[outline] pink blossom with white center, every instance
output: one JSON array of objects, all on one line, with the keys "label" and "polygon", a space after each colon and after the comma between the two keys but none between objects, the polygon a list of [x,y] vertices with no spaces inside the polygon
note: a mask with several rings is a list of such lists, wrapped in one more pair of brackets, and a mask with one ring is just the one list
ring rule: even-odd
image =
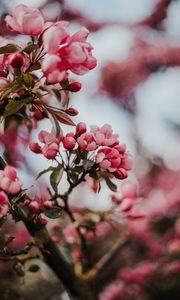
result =
[{"label": "pink blossom with white center", "polygon": [[112,128],[109,124],[105,124],[100,128],[96,126],[91,126],[91,132],[93,132],[95,138],[96,144],[100,145],[101,146],[114,146],[119,144],[118,138],[118,134],[113,134],[113,132]]},{"label": "pink blossom with white center", "polygon": [[30,35],[34,36],[38,35],[42,32],[44,25],[44,19],[39,9],[35,8],[30,8],[25,5],[21,4],[17,5],[13,12],[13,14],[11,17],[10,15],[6,16],[5,20],[8,28],[13,31],[17,33]]},{"label": "pink blossom with white center", "polygon": [[86,42],[89,32],[85,27],[83,27],[77,32],[72,36],[69,39],[66,44],[59,48],[58,53],[58,54],[62,59],[64,67],[67,71],[69,68],[69,70],[78,75],[83,75],[89,71],[95,68],[97,63],[95,58],[92,56],[92,52],[93,48],[90,44]]},{"label": "pink blossom with white center", "polygon": [[2,191],[0,191],[0,217],[5,216],[7,214],[8,210],[8,198],[6,194]]},{"label": "pink blossom with white center", "polygon": [[45,145],[42,149],[42,154],[48,159],[54,159],[56,157],[59,150],[59,148],[58,144],[53,142],[54,143],[45,144]]},{"label": "pink blossom with white center", "polygon": [[47,53],[52,54],[56,54],[61,44],[64,44],[69,37],[68,26],[69,26],[69,22],[65,21],[59,21],[55,23],[51,23],[49,22],[45,24],[46,28],[43,34],[43,37],[44,49]]},{"label": "pink blossom with white center", "polygon": [[61,65],[62,61],[61,58],[56,55],[52,54],[51,55],[47,55],[44,59],[42,63],[42,69],[47,79],[48,83],[58,83],[60,82],[67,77],[67,74],[66,70],[63,70]]},{"label": "pink blossom with white center", "polygon": [[12,167],[7,165],[3,171],[0,171],[0,188],[8,193],[13,194],[15,194],[19,192],[22,186],[22,182],[17,176],[16,170]]},{"label": "pink blossom with white center", "polygon": [[42,66],[43,71],[48,81],[48,82],[55,83],[60,81],[67,77],[67,71],[69,70],[74,73],[78,75],[83,75],[96,66],[96,59],[92,56],[92,52],[93,48],[90,44],[86,42],[89,32],[86,28],[82,28],[77,32],[74,35],[70,36],[67,30],[68,23],[63,21],[62,22],[58,22],[46,29],[43,35],[43,42],[47,55],[44,59]]},{"label": "pink blossom with white center", "polygon": [[96,157],[96,162],[100,167],[101,169],[106,170],[110,172],[115,172],[119,166],[121,162],[121,157],[119,153],[116,149],[112,148],[103,148],[99,150],[98,151]]},{"label": "pink blossom with white center", "polygon": [[80,134],[80,138],[79,136],[77,140],[79,146],[81,150],[92,151],[96,150],[97,146],[95,140],[94,142],[94,137],[92,133],[85,133],[81,135]]}]

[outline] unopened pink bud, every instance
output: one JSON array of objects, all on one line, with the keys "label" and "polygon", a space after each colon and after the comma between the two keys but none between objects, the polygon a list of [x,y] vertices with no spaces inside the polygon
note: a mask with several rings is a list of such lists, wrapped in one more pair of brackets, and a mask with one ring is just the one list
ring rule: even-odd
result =
[{"label": "unopened pink bud", "polygon": [[68,115],[73,116],[79,115],[77,114],[79,113],[78,110],[74,109],[76,108],[71,107],[65,110],[67,111],[65,111]]},{"label": "unopened pink bud", "polygon": [[71,91],[72,92],[76,92],[80,91],[82,86],[81,87],[81,83],[77,82],[72,82],[72,84],[71,82],[67,88],[67,90]]},{"label": "unopened pink bud", "polygon": [[128,175],[126,170],[122,168],[121,168],[117,170],[116,170],[115,174],[114,174],[117,179],[123,179],[127,178]]},{"label": "unopened pink bud", "polygon": [[71,137],[66,136],[63,140],[63,144],[64,148],[68,150],[72,150],[75,146],[76,145],[76,141],[73,137],[69,136]]},{"label": "unopened pink bud", "polygon": [[29,144],[29,147],[32,152],[37,153],[41,153],[41,148],[39,144],[37,143],[33,143],[33,142]]},{"label": "unopened pink bud", "polygon": [[38,212],[39,208],[39,206],[38,202],[34,201],[31,201],[30,205],[29,203],[29,207],[33,212],[37,213],[35,212]]},{"label": "unopened pink bud", "polygon": [[86,124],[83,122],[81,122],[77,124],[76,129],[76,135],[79,136],[83,134],[84,133],[86,133],[87,129]]}]

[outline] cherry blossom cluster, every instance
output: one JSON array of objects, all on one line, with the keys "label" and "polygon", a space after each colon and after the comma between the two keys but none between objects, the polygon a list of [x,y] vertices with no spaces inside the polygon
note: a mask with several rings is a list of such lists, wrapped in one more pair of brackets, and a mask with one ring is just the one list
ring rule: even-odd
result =
[{"label": "cherry blossom cluster", "polygon": [[[81,122],[76,125],[75,133],[70,132],[63,136],[62,130],[57,138],[52,130],[50,134],[49,132],[43,130],[39,133],[38,137],[40,142],[44,144],[43,148],[37,143],[33,142],[29,144],[31,151],[37,153],[41,153],[48,159],[55,159],[58,153],[62,151],[59,146],[63,146],[64,150],[67,150],[71,153],[72,152],[78,156],[79,151],[87,154],[86,159],[91,157],[94,162],[99,168],[103,172],[107,172],[113,176],[119,179],[123,179],[128,176],[128,172],[132,167],[132,160],[129,153],[126,150],[126,146],[120,143],[118,139],[118,135],[113,133],[113,131],[110,125],[106,124],[101,127],[93,126],[91,127],[90,131],[87,131],[87,127],[85,123]],[[93,152],[93,156],[91,155]]]},{"label": "cherry blossom cluster", "polygon": [[[5,20],[9,29],[17,33],[34,36],[40,36],[42,49],[42,57],[44,56],[42,63],[42,69],[49,83],[57,83],[68,77],[68,70],[79,75],[83,75],[96,66],[96,60],[92,55],[93,46],[86,41],[89,31],[84,27],[74,34],[70,36],[69,27],[69,22],[65,21],[51,22],[45,22],[44,18],[39,9],[33,9],[26,6],[26,5],[21,4],[16,6],[12,16],[6,16]],[[20,67],[26,62],[21,54],[17,53],[10,61],[11,65]]]},{"label": "cherry blossom cluster", "polygon": [[12,167],[8,165],[8,166],[5,167],[5,169],[0,171],[0,217],[7,214],[8,210],[8,202],[9,202],[8,198],[8,194],[13,195],[19,193],[20,190],[22,186],[22,182],[17,176],[16,170]]}]

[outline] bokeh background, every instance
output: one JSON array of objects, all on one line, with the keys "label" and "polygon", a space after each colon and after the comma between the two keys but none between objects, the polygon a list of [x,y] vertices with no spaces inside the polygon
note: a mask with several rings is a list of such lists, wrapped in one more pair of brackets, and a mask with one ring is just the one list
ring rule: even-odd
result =
[{"label": "bokeh background", "polygon": [[[134,159],[134,167],[129,179],[137,183],[140,195],[145,198],[144,210],[150,215],[161,213],[164,217],[172,207],[176,206],[176,213],[180,204],[180,187],[179,183],[180,175],[180,1],[164,0],[74,0],[57,1],[49,0],[0,0],[0,7],[1,20],[19,3],[40,8],[47,20],[58,20],[63,19],[71,21],[71,27],[72,33],[82,26],[86,26],[90,31],[89,40],[94,48],[94,54],[98,62],[97,68],[83,77],[72,75],[73,79],[81,82],[83,86],[82,90],[72,97],[71,104],[78,109],[79,114],[74,121],[85,121],[88,125],[109,123],[119,135],[121,141],[126,144]],[[109,191],[105,188],[96,196],[91,190],[84,187],[79,195],[72,195],[79,206],[85,205],[92,209],[107,209],[110,205]],[[35,157],[27,148],[26,153],[32,172],[27,173],[27,169],[21,165],[20,173],[25,177],[28,185],[32,183],[33,174],[39,171],[46,163],[40,159],[38,164],[33,164]],[[2,21],[0,27],[0,36],[10,35]],[[49,123],[43,120],[40,126],[48,128]],[[176,227],[180,235],[180,221]],[[31,138],[36,138],[36,131]]]}]

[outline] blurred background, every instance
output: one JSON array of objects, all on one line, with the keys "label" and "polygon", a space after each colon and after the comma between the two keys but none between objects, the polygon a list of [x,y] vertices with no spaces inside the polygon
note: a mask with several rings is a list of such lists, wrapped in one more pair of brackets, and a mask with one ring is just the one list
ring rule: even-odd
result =
[{"label": "blurred background", "polygon": [[[1,18],[0,31],[0,36],[6,36],[10,34],[3,21],[5,14],[11,14],[14,7],[20,3],[40,8],[47,20],[71,20],[71,33],[75,31],[82,26],[86,26],[90,31],[89,40],[94,48],[94,55],[97,59],[98,64],[95,70],[82,77],[73,75],[72,78],[82,83],[83,87],[81,91],[72,97],[71,104],[79,110],[79,114],[74,121],[85,121],[88,125],[109,123],[120,136],[120,141],[126,144],[133,157],[134,163],[133,171],[130,176],[131,180],[137,183],[140,196],[146,199],[142,207],[150,216],[154,215],[163,217],[171,215],[175,218],[176,229],[172,229],[179,241],[179,252],[180,250],[180,223],[179,218],[180,196],[180,64],[180,1],[176,0],[85,0],[55,0],[0,0],[0,14]],[[86,190],[78,198],[79,205],[85,204],[92,209],[106,209],[110,206],[109,191],[105,189],[97,196],[92,193],[89,188],[89,195]],[[39,164],[33,166],[34,172],[38,172],[45,164],[44,160],[39,159]],[[26,169],[20,169],[29,186],[31,179],[27,174]],[[27,150],[29,162],[36,156]],[[43,120],[41,124],[43,128],[49,124]],[[176,295],[171,299],[169,295],[162,300],[176,299]],[[33,139],[38,135],[34,132]],[[97,203],[97,197],[101,200]]]}]

